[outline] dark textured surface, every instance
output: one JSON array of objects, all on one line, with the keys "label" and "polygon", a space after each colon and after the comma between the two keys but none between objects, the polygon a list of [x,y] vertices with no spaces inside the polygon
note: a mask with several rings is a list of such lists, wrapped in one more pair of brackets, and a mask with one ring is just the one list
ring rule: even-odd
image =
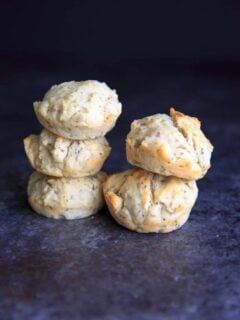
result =
[{"label": "dark textured surface", "polygon": [[[11,61],[12,66],[3,66],[0,86],[1,110],[0,225],[0,320],[101,319],[126,319],[213,320],[240,320],[240,205],[239,201],[240,183],[239,161],[240,139],[238,104],[240,100],[239,88],[240,84],[239,77],[229,75],[225,67],[226,73],[201,71],[205,67],[183,67],[176,71],[174,67],[168,72],[160,67],[156,70],[150,65],[145,69],[144,64],[130,64],[111,66],[64,66],[60,64],[34,67],[28,60],[28,69],[22,61]],[[107,172],[119,171],[128,167],[124,151],[124,138],[132,119],[159,112],[166,112],[171,104],[186,112],[196,115],[202,120],[204,130],[215,146],[212,168],[207,176],[199,182],[199,197],[188,222],[178,231],[168,234],[137,234],[123,229],[112,220],[106,208],[94,217],[73,221],[55,221],[37,215],[29,208],[26,198],[26,183],[31,170],[23,151],[22,138],[28,134],[39,131],[40,127],[34,117],[31,103],[35,99],[39,99],[51,84],[72,79],[80,79],[95,78],[106,81],[118,89],[123,106],[123,114],[116,127],[108,136],[113,149],[105,167]]]}]

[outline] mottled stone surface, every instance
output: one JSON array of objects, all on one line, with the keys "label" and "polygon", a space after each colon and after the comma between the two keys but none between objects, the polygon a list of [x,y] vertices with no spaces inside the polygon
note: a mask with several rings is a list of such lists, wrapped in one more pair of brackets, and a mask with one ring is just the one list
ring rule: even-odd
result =
[{"label": "mottled stone surface", "polygon": [[[111,69],[92,68],[78,69],[43,69],[30,67],[26,70],[18,66],[18,71],[12,70],[5,74],[0,86],[1,102],[1,129],[0,206],[0,320],[101,319],[111,320],[120,319],[154,320],[158,319],[181,320],[195,319],[210,320],[240,320],[240,169],[240,137],[238,104],[240,100],[239,88],[240,82],[238,78],[216,77],[183,72],[158,75],[132,68],[124,73],[121,68],[115,70],[114,77]],[[32,100],[41,98],[42,94],[51,84],[72,79],[79,80],[88,78],[104,79],[117,88],[123,103],[123,114],[116,128],[108,135],[113,151],[105,167],[108,172],[119,171],[128,167],[124,152],[124,138],[132,119],[159,112],[167,112],[168,106],[173,104],[181,110],[199,116],[203,122],[203,128],[215,146],[212,169],[206,177],[198,183],[200,191],[199,197],[188,222],[178,231],[167,234],[137,234],[124,229],[114,222],[105,207],[99,214],[83,220],[67,221],[55,221],[37,215],[29,208],[26,198],[26,183],[31,170],[23,151],[21,138],[30,133],[37,133],[40,127],[34,117],[31,104]]]}]

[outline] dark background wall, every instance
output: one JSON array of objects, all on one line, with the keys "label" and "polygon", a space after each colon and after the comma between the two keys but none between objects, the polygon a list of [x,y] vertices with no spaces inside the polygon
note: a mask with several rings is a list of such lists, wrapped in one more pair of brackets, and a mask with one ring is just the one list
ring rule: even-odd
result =
[{"label": "dark background wall", "polygon": [[238,59],[240,52],[239,32],[240,22],[240,2],[236,0],[186,1],[173,0],[165,1],[129,1],[125,0],[117,1],[104,0],[100,1],[92,0],[70,0],[66,1],[48,0],[37,1],[25,0],[21,1],[15,0],[1,0],[0,5],[1,18],[0,22],[1,34],[1,51],[7,53],[19,53],[52,55],[57,54],[72,53],[88,59],[111,59],[115,60],[126,58],[161,58],[174,59],[178,58],[189,59]]}]

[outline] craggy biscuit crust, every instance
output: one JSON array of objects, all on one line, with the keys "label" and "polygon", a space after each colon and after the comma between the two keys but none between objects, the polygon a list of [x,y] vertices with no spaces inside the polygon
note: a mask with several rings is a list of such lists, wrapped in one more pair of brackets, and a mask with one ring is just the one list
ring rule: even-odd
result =
[{"label": "craggy biscuit crust", "polygon": [[153,232],[158,232],[165,233],[170,232],[179,228],[187,221],[191,210],[197,198],[198,190],[195,181],[190,181],[181,179],[174,177],[167,177],[152,173],[139,168],[135,168],[109,176],[103,185],[104,196],[108,207],[113,218],[121,225],[131,230],[144,233]]},{"label": "craggy biscuit crust", "polygon": [[178,112],[171,108],[170,111],[170,116],[163,114],[157,114],[133,121],[131,128],[126,140],[126,147],[127,159],[131,164],[156,173],[167,176],[174,176],[190,180],[196,180],[202,178],[206,173],[210,167],[210,160],[213,147],[210,142],[205,136],[201,130],[200,125],[200,121],[196,118],[184,115],[183,113]]},{"label": "craggy biscuit crust", "polygon": [[54,133],[65,138],[78,140],[91,139],[104,135],[113,128],[117,119],[121,113],[122,106],[118,99],[116,91],[111,89],[104,83],[92,80],[78,82],[74,81],[62,83],[54,86],[46,93],[42,101],[34,102],[34,110],[39,121],[45,128]]},{"label": "craggy biscuit crust", "polygon": [[106,179],[106,175],[103,171],[93,176],[78,178],[54,178],[35,171],[30,177],[27,190],[29,203],[33,210],[40,214],[50,218],[59,219],[63,218],[68,219],[74,219],[83,218],[94,214],[103,206],[104,202],[102,191],[102,182]]},{"label": "craggy biscuit crust", "polygon": [[105,137],[100,137],[95,139],[83,140],[72,140],[56,136],[56,135],[44,129],[40,135],[31,135],[24,139],[24,145],[27,156],[33,168],[47,175],[58,177],[82,177],[95,174],[100,170],[109,154],[111,149]]}]

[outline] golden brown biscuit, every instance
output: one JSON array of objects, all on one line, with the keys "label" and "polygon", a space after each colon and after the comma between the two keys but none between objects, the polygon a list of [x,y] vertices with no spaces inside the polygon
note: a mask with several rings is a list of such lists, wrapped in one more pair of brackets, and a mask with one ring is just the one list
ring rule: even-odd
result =
[{"label": "golden brown biscuit", "polygon": [[103,185],[103,191],[106,202],[111,214],[116,221],[123,226],[131,230],[144,233],[153,232],[159,232],[163,233],[170,232],[179,228],[187,221],[191,210],[196,200],[198,194],[198,190],[195,181],[189,181],[173,177],[166,177],[146,171],[142,169],[135,168],[109,176]]},{"label": "golden brown biscuit", "polygon": [[24,139],[24,145],[26,153],[31,164],[36,170],[45,174],[57,177],[82,177],[94,174],[100,170],[109,154],[111,149],[107,141],[103,136],[95,139],[83,140],[72,140],[56,136],[56,135],[44,129],[40,135],[31,135]]},{"label": "golden brown biscuit", "polygon": [[200,121],[196,118],[185,115],[170,108],[170,116],[163,114],[158,114],[134,121],[131,125],[131,129],[126,140],[126,146],[127,158],[130,163],[134,165],[159,174],[167,176],[174,176],[190,180],[196,180],[202,178],[210,167],[210,160],[213,147],[201,130],[200,125]]},{"label": "golden brown biscuit", "polygon": [[59,178],[47,176],[36,171],[30,177],[28,185],[28,198],[30,206],[38,213],[47,217],[57,219],[63,218],[68,219],[74,219],[83,218],[94,214],[103,206],[104,202],[102,191],[102,182],[106,179],[106,175],[103,171],[93,176],[78,178]]}]

